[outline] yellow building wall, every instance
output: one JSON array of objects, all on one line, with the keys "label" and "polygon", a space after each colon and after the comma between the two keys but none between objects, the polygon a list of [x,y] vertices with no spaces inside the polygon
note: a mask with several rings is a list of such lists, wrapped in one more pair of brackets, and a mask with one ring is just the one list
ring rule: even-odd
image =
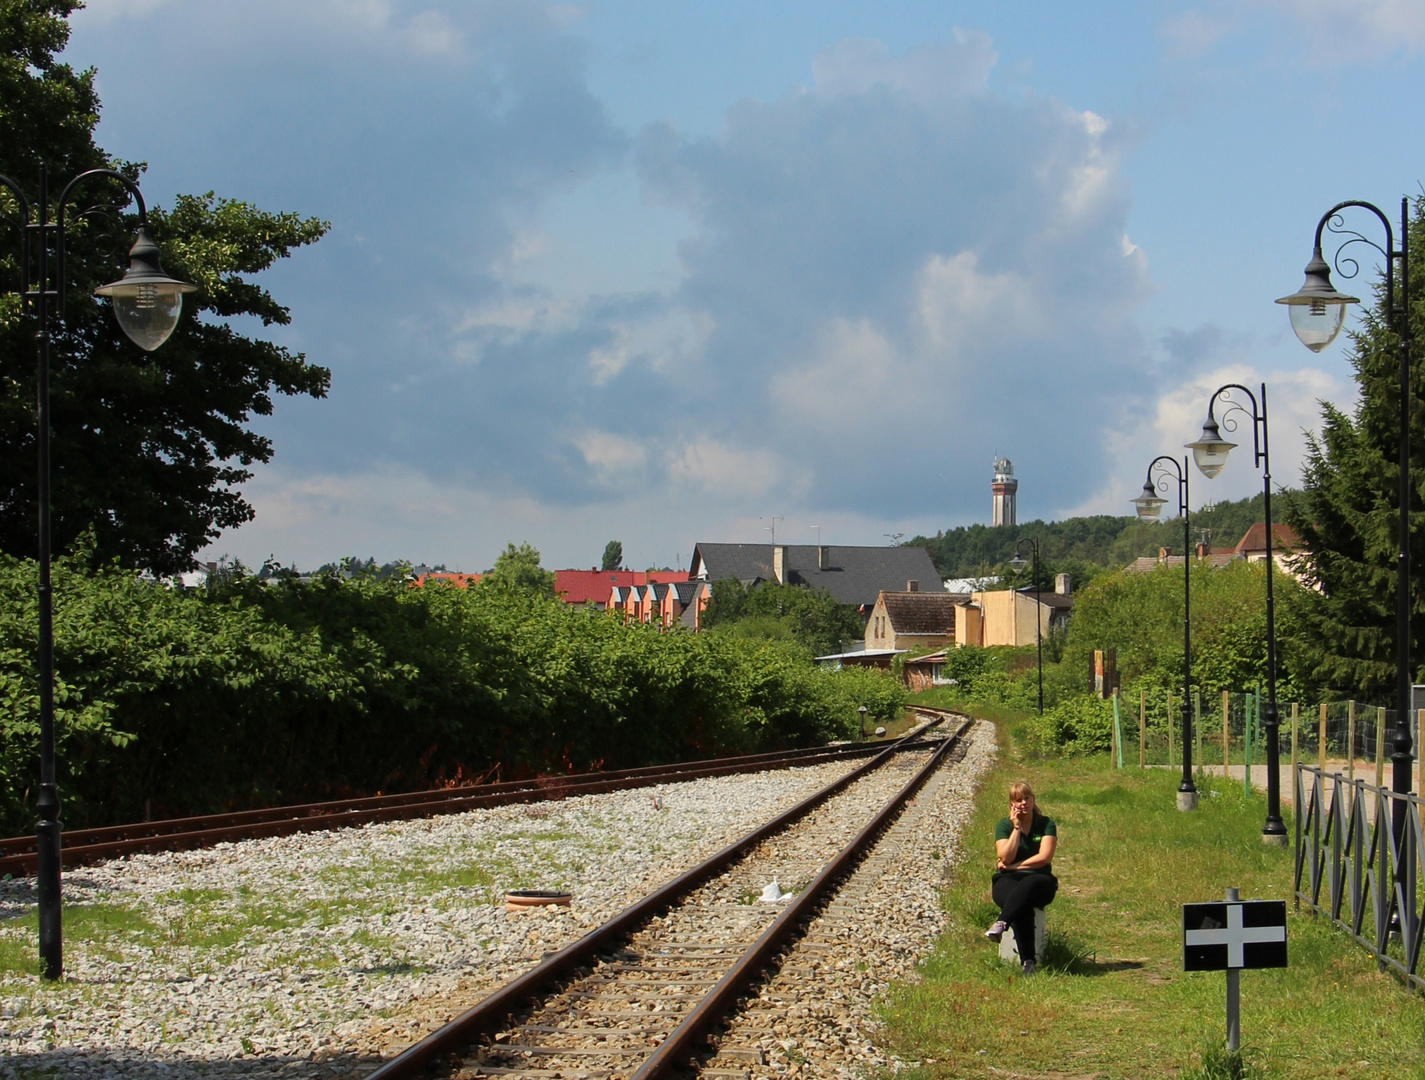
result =
[{"label": "yellow building wall", "polygon": [[1000,590],[972,594],[972,602],[980,606],[983,612],[983,626],[982,645],[987,646],[1015,646],[1036,643],[1036,608],[1038,608],[1038,632],[1046,635],[1048,631],[1050,609],[1045,605],[1036,602],[1033,597],[1013,590]]}]

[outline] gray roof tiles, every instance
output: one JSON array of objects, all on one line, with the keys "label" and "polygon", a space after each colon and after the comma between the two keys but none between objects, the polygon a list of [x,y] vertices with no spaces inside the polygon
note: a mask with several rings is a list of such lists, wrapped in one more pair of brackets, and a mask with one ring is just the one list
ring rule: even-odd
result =
[{"label": "gray roof tiles", "polygon": [[[941,591],[940,577],[928,552],[921,547],[845,546],[780,545],[784,550],[786,583],[827,590],[838,603],[872,606],[881,591],[904,591],[909,580],[917,581],[921,589]],[[773,568],[774,557],[772,544],[737,544],[699,543],[695,549],[691,570],[694,576],[704,575],[711,581],[734,578],[746,584],[777,581]],[[818,550],[826,552],[826,566],[819,565]]]}]

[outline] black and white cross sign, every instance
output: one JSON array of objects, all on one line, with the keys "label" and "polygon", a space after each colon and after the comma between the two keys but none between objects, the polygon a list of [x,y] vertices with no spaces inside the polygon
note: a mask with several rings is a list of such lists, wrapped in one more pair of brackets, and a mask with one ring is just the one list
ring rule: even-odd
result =
[{"label": "black and white cross sign", "polygon": [[1183,963],[1185,971],[1198,971],[1287,967],[1286,920],[1285,901],[1241,901],[1191,904],[1183,905]]}]

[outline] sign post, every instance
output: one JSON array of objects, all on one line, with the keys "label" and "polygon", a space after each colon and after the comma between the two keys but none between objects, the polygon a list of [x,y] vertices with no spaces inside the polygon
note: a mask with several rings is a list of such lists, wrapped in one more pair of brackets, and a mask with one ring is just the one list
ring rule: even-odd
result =
[{"label": "sign post", "polygon": [[1240,1049],[1240,993],[1239,974],[1241,970],[1287,966],[1286,918],[1285,901],[1241,901],[1238,888],[1227,888],[1224,902],[1183,905],[1183,965],[1185,971],[1223,970],[1226,974],[1226,1030],[1228,1051],[1235,1053]]}]

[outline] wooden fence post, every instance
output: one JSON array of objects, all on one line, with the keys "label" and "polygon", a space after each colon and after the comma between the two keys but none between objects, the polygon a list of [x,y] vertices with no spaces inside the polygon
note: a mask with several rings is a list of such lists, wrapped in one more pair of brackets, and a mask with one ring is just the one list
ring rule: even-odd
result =
[{"label": "wooden fence post", "polygon": [[1223,745],[1224,779],[1228,778],[1230,774],[1230,733],[1229,724],[1230,692],[1225,689],[1222,693],[1222,723]]},{"label": "wooden fence post", "polygon": [[1348,782],[1354,782],[1354,765],[1356,754],[1355,725],[1355,703],[1352,698],[1348,703],[1348,731],[1347,774]]},{"label": "wooden fence post", "polygon": [[1324,777],[1326,763],[1326,741],[1327,719],[1327,703],[1323,702],[1319,708],[1318,737],[1318,765]]},{"label": "wooden fence post", "polygon": [[1199,776],[1204,775],[1202,723],[1201,718],[1201,698],[1200,691],[1194,691],[1193,700],[1193,710],[1195,745],[1195,761],[1196,771]]},{"label": "wooden fence post", "polygon": [[1299,703],[1293,703],[1291,715],[1292,724],[1291,747],[1291,755],[1293,786],[1295,783],[1296,767],[1298,759]]},{"label": "wooden fence post", "polygon": [[1173,766],[1174,733],[1173,714],[1173,699],[1170,689],[1166,694],[1167,717],[1167,761],[1169,768]]},{"label": "wooden fence post", "polygon": [[1383,785],[1384,775],[1384,731],[1385,707],[1377,707],[1376,733],[1375,785],[1379,787]]},{"label": "wooden fence post", "polygon": [[1146,689],[1140,689],[1140,759],[1139,764],[1141,769],[1146,768]]}]

